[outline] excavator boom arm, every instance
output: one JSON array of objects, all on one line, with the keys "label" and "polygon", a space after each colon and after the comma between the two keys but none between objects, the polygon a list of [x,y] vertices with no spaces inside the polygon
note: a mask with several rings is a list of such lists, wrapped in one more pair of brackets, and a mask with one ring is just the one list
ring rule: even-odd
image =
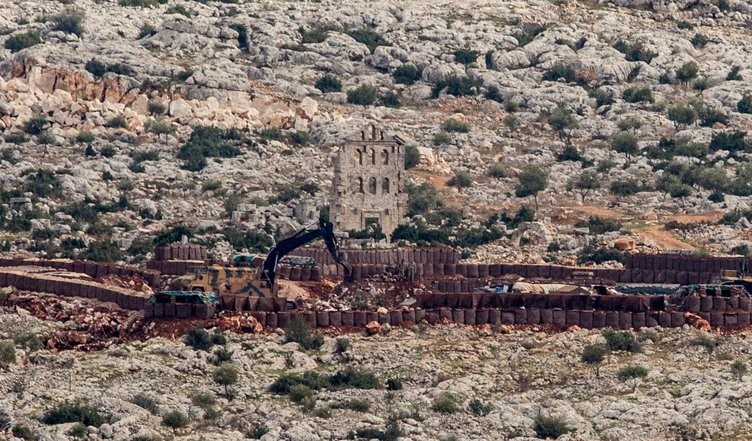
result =
[{"label": "excavator boom arm", "polygon": [[327,248],[335,261],[344,267],[347,278],[351,271],[350,265],[346,262],[344,253],[339,250],[339,247],[333,231],[333,226],[329,221],[319,220],[318,227],[313,229],[303,229],[292,236],[278,242],[276,246],[271,249],[263,264],[261,278],[269,283],[270,288],[274,286],[276,279],[276,271],[277,265],[280,259],[296,249],[306,244],[319,238],[323,238]]}]

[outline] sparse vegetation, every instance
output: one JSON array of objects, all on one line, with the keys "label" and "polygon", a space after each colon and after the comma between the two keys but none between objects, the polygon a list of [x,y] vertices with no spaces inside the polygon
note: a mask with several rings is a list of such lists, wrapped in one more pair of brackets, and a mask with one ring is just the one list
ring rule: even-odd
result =
[{"label": "sparse vegetation", "polygon": [[104,416],[95,408],[83,403],[64,403],[46,412],[42,418],[42,422],[49,425],[53,425],[74,422],[79,422],[89,426],[99,427],[109,420]]},{"label": "sparse vegetation", "polygon": [[608,349],[612,351],[625,351],[635,353],[642,352],[642,346],[631,332],[627,331],[618,331],[608,328],[602,331],[602,335],[606,341]]},{"label": "sparse vegetation", "polygon": [[565,434],[572,431],[572,429],[568,427],[563,419],[559,417],[547,416],[539,414],[535,419],[533,428],[538,438],[545,439],[551,438],[556,439]]},{"label": "sparse vegetation", "polygon": [[638,384],[639,379],[646,377],[648,374],[648,370],[642,366],[630,365],[619,370],[617,376],[620,381],[625,382],[632,382],[632,390],[635,391]]},{"label": "sparse vegetation", "polygon": [[187,416],[182,412],[178,410],[173,410],[163,415],[162,420],[163,425],[174,430],[185,427],[189,424],[189,420]]},{"label": "sparse vegetation", "polygon": [[35,31],[29,31],[27,32],[14,34],[7,38],[4,44],[4,47],[14,53],[32,46],[43,43],[39,33]]},{"label": "sparse vegetation", "polygon": [[400,84],[412,85],[421,79],[422,70],[415,66],[411,64],[403,64],[393,71],[392,75],[394,79],[395,83]]},{"label": "sparse vegetation", "polygon": [[342,89],[342,85],[340,81],[334,76],[329,74],[325,74],[316,81],[315,86],[318,89],[323,93],[336,92],[340,92]]},{"label": "sparse vegetation", "polygon": [[450,414],[459,412],[461,410],[458,404],[455,396],[448,392],[444,392],[434,399],[431,405],[431,409],[436,412]]},{"label": "sparse vegetation", "polygon": [[78,37],[82,37],[84,33],[83,23],[85,16],[82,10],[71,8],[66,8],[64,11],[52,17],[52,30],[65,32],[77,35]]},{"label": "sparse vegetation", "polygon": [[596,377],[600,377],[599,372],[600,365],[603,361],[608,351],[607,347],[601,344],[592,344],[585,347],[581,356],[581,361],[592,366]]},{"label": "sparse vegetation", "polygon": [[378,99],[378,90],[376,87],[366,84],[364,84],[354,89],[347,91],[347,102],[351,104],[362,105],[374,105]]},{"label": "sparse vegetation", "polygon": [[301,318],[295,318],[289,322],[285,330],[286,341],[299,343],[303,349],[310,349],[314,350],[320,348],[323,343],[323,337],[319,334],[315,334],[311,332],[310,327],[306,321]]},{"label": "sparse vegetation", "polygon": [[7,369],[10,364],[16,364],[16,351],[13,342],[9,341],[0,341],[0,368]]}]

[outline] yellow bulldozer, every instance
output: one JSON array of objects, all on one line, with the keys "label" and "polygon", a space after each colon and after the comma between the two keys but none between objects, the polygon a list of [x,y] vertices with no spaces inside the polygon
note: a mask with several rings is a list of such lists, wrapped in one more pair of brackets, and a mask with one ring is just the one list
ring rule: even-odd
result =
[{"label": "yellow bulldozer", "polygon": [[[341,251],[333,230],[333,226],[329,221],[319,220],[318,225],[310,226],[304,228],[295,234],[278,242],[270,251],[262,263],[246,258],[234,260],[232,265],[211,265],[207,267],[197,269],[194,273],[175,279],[171,285],[171,289],[182,291],[194,291],[213,292],[221,297],[232,296],[246,296],[268,298],[276,298],[286,288],[293,289],[290,285],[284,286],[278,283],[276,275],[278,265],[283,258],[295,249],[319,238],[323,239],[328,250],[336,262],[344,267],[346,278],[351,272],[351,266],[347,263],[345,254]],[[288,294],[281,297],[289,298]]]}]

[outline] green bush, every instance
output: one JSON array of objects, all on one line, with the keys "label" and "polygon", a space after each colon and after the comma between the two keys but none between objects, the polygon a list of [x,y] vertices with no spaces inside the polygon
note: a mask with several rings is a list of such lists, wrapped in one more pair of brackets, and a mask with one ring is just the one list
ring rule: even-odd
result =
[{"label": "green bush", "polygon": [[39,33],[35,31],[29,31],[24,33],[16,33],[7,38],[4,44],[4,47],[14,53],[32,46],[43,43]]},{"label": "green bush", "polygon": [[375,104],[378,98],[378,89],[373,86],[364,84],[356,88],[347,91],[347,102],[351,104],[362,105],[371,105]]},{"label": "green bush", "polygon": [[389,91],[383,94],[379,100],[380,105],[387,107],[394,108],[398,108],[402,105],[399,100],[399,95],[393,91]]},{"label": "green bush", "polygon": [[699,71],[699,67],[695,61],[689,61],[691,62],[684,63],[676,72],[677,79],[683,82],[686,82],[692,79],[696,78]]},{"label": "green bush", "polygon": [[654,98],[651,91],[648,87],[631,87],[624,90],[622,97],[625,101],[630,103],[647,102],[652,103],[654,102]]},{"label": "green bush", "polygon": [[62,194],[60,186],[61,186],[60,182],[57,176],[53,171],[44,169],[39,169],[26,175],[26,182],[24,186],[25,191],[29,191],[34,195],[41,198],[54,197],[60,196]]},{"label": "green bush", "polygon": [[20,347],[32,352],[38,350],[42,348],[42,344],[41,340],[38,335],[32,332],[23,332],[13,337],[13,340],[16,346]]},{"label": "green bush", "polygon": [[142,393],[138,393],[131,399],[131,403],[132,403],[148,411],[154,415],[159,415],[159,405],[156,399]]},{"label": "green bush", "polygon": [[345,32],[351,37],[358,42],[366,45],[369,49],[372,54],[377,46],[390,46],[392,45],[379,34],[369,29],[359,29],[357,30],[353,30]]},{"label": "green bush", "polygon": [[336,409],[346,409],[353,410],[359,412],[368,412],[370,409],[370,404],[367,400],[361,399],[353,399],[339,403],[335,403],[332,407]]},{"label": "green bush", "polygon": [[639,152],[638,139],[633,133],[626,131],[621,131],[614,135],[611,144],[611,148],[618,153],[624,153],[629,158],[635,155]]},{"label": "green bush", "polygon": [[119,0],[119,6],[131,7],[154,8],[161,4],[166,4],[168,0]]},{"label": "green bush", "polygon": [[448,392],[444,392],[434,399],[431,405],[431,409],[436,412],[450,414],[459,412],[461,410],[456,401],[456,398],[452,394]]},{"label": "green bush", "polygon": [[26,441],[33,441],[37,439],[34,433],[31,429],[26,426],[22,425],[15,425],[12,429],[11,433],[15,437],[22,439]]},{"label": "green bush", "polygon": [[24,123],[24,131],[30,135],[38,135],[42,133],[45,127],[48,123],[47,118],[42,114],[34,114],[31,118]]},{"label": "green bush", "polygon": [[107,127],[112,128],[126,128],[128,127],[127,122],[124,115],[119,115],[112,118],[107,121]]},{"label": "green bush", "polygon": [[191,171],[201,171],[206,165],[206,158],[214,157],[229,158],[240,155],[241,151],[236,145],[245,138],[240,132],[234,129],[229,129],[225,130],[214,127],[204,126],[199,126],[194,128],[189,138],[180,148],[177,155],[178,159],[184,160],[182,168]]},{"label": "green bush", "polygon": [[0,367],[7,368],[11,364],[15,364],[16,360],[16,353],[14,344],[10,341],[2,341],[0,344]]},{"label": "green bush", "polygon": [[157,29],[152,25],[148,23],[144,23],[140,28],[138,36],[138,39],[142,39],[156,34],[157,33]]},{"label": "green bush", "polygon": [[701,110],[699,115],[701,122],[700,121],[701,126],[706,127],[712,127],[714,124],[719,123],[727,125],[729,121],[728,115],[721,111],[716,109],[706,107]]},{"label": "green bush", "polygon": [[94,134],[90,132],[80,131],[75,138],[76,142],[81,143],[90,143],[94,141],[95,140],[95,136]]},{"label": "green bush", "polygon": [[162,118],[158,118],[149,120],[145,125],[145,129],[149,132],[157,135],[170,134],[175,132],[175,127],[167,120]]},{"label": "green bush", "polygon": [[597,378],[599,375],[599,367],[608,351],[607,347],[601,344],[595,344],[591,345],[588,345],[585,347],[581,356],[581,361],[587,364],[592,365],[594,370]]},{"label": "green bush", "polygon": [[391,391],[400,390],[403,388],[402,380],[398,378],[388,378],[386,382],[386,388]]},{"label": "green bush", "polygon": [[597,88],[589,88],[588,93],[589,97],[596,99],[596,108],[599,108],[603,106],[613,104],[615,99],[607,92],[603,89]]},{"label": "green bush", "polygon": [[289,393],[290,400],[297,403],[301,403],[306,400],[313,398],[315,394],[313,390],[306,386],[302,384],[296,384],[291,387]]},{"label": "green bush", "polygon": [[290,393],[291,388],[297,385],[303,385],[312,390],[318,390],[326,388],[329,384],[328,379],[325,377],[313,371],[309,371],[302,374],[298,374],[286,373],[277,378],[269,388],[270,392],[282,395],[286,395]]},{"label": "green bush", "polygon": [[725,150],[734,153],[748,151],[752,149],[750,145],[746,140],[746,132],[737,130],[732,131],[734,132],[717,132],[712,135],[708,148],[710,152],[715,152],[721,150]]},{"label": "green bush", "polygon": [[607,248],[597,248],[593,246],[587,246],[581,250],[577,260],[578,264],[584,264],[590,262],[598,264],[610,261],[615,261],[623,263],[626,263],[626,259],[623,253],[615,249]]},{"label": "green bush", "polygon": [[535,418],[533,429],[539,439],[547,439],[549,438],[556,439],[565,434],[573,430],[569,427],[568,427],[563,419],[559,417],[545,416],[540,414]]},{"label": "green bush", "polygon": [[42,418],[42,422],[49,425],[63,424],[64,423],[79,422],[89,426],[98,427],[107,422],[108,418],[100,414],[98,410],[85,404],[79,403],[65,403],[46,412]]},{"label": "green bush", "polygon": [[348,351],[351,345],[351,341],[348,338],[342,337],[336,339],[335,352],[339,353],[343,353]]},{"label": "green bush", "polygon": [[741,100],[737,104],[737,110],[742,113],[748,114],[752,114],[752,95],[748,92],[743,95]]},{"label": "green bush", "polygon": [[465,122],[453,119],[447,119],[442,123],[441,127],[445,132],[462,133],[469,133],[471,127]]},{"label": "green bush", "polygon": [[193,328],[186,333],[183,340],[185,344],[192,347],[197,350],[208,351],[214,344],[211,334],[203,328]]},{"label": "green bush", "polygon": [[518,175],[519,184],[515,188],[515,196],[521,198],[529,196],[534,196],[536,199],[536,207],[537,205],[537,194],[548,186],[548,174],[538,167],[534,166],[526,166]]},{"label": "green bush", "polygon": [[389,418],[384,431],[373,428],[356,429],[354,436],[365,439],[376,439],[380,441],[396,441],[404,435],[404,434],[398,421],[394,418]]},{"label": "green bush", "polygon": [[548,81],[558,81],[561,77],[568,83],[574,82],[576,78],[575,70],[571,67],[566,65],[561,64],[557,64],[552,67],[544,72],[542,79]]},{"label": "green bush", "polygon": [[632,44],[619,40],[618,40],[613,47],[618,51],[623,53],[628,61],[636,62],[637,61],[643,61],[649,64],[658,54],[645,48],[642,43]]},{"label": "green bush", "polygon": [[411,64],[403,64],[393,71],[392,75],[394,79],[395,83],[400,84],[412,85],[421,79],[422,75],[422,70],[415,66]]},{"label": "green bush", "polygon": [[734,376],[736,378],[740,381],[742,380],[744,375],[747,373],[748,369],[747,365],[744,361],[740,360],[736,360],[731,366],[731,372]]},{"label": "green bush", "polygon": [[267,432],[268,434],[269,428],[264,424],[261,424],[257,425],[246,433],[246,437],[250,438],[251,439],[259,439],[265,435]]},{"label": "green bush", "polygon": [[36,140],[38,144],[44,145],[49,144],[55,144],[56,140],[55,136],[51,133],[47,131],[44,131],[38,135]]},{"label": "green bush", "polygon": [[165,114],[167,110],[166,106],[158,102],[154,101],[149,101],[147,105],[147,109],[150,114],[155,115],[161,115]]},{"label": "green bush", "polygon": [[357,389],[377,389],[381,387],[379,380],[373,373],[369,372],[359,371],[350,367],[342,371],[337,372],[329,378],[329,384],[331,388],[336,389],[356,388]]},{"label": "green bush", "polygon": [[189,18],[191,17],[191,14],[184,6],[180,5],[175,5],[171,6],[165,10],[165,14],[179,14]]},{"label": "green bush", "polygon": [[615,195],[620,196],[629,196],[637,193],[641,191],[641,186],[636,180],[632,179],[626,179],[624,180],[619,180],[613,181],[610,185],[610,192]]},{"label": "green bush", "polygon": [[732,68],[727,75],[726,78],[727,81],[742,81],[743,79],[739,72],[742,69],[738,66],[733,66]]},{"label": "green bush", "polygon": [[172,428],[173,430],[187,426],[189,422],[188,417],[182,412],[178,410],[173,410],[163,415],[162,420],[162,424],[167,427]]},{"label": "green bush", "polygon": [[473,185],[473,179],[468,173],[464,172],[456,172],[454,176],[448,180],[446,184],[447,186],[456,187],[459,189],[468,188]]},{"label": "green bush", "polygon": [[572,111],[564,107],[560,106],[553,110],[547,120],[548,123],[561,137],[565,130],[577,127],[578,123],[572,114]]},{"label": "green bush", "polygon": [[630,381],[634,381],[633,386],[633,390],[635,390],[637,385],[636,380],[642,378],[647,377],[648,373],[647,369],[641,366],[630,365],[623,368],[618,371],[617,376],[620,381],[625,382]]},{"label": "green bush", "polygon": [[92,58],[86,62],[85,66],[85,70],[86,70],[96,77],[102,77],[107,71],[107,66],[103,63],[98,60]]},{"label": "green bush", "polygon": [[82,10],[68,8],[52,18],[52,30],[75,34],[79,37],[84,35],[83,23],[85,16]]},{"label": "green bush", "polygon": [[480,52],[466,48],[460,49],[455,51],[453,55],[454,55],[454,61],[461,64],[466,65],[466,66],[476,62]]},{"label": "green bush", "polygon": [[311,137],[308,132],[298,131],[288,132],[288,138],[291,143],[298,146],[305,146],[311,143]]},{"label": "green bush", "polygon": [[486,173],[488,177],[499,179],[508,177],[507,167],[500,163],[493,163],[489,168]]},{"label": "green bush", "polygon": [[587,221],[581,221],[576,223],[575,226],[579,228],[588,228],[591,234],[603,234],[608,232],[621,230],[621,222],[606,218],[597,216],[590,216]]},{"label": "green bush", "polygon": [[486,404],[477,399],[470,400],[469,407],[470,413],[476,416],[480,417],[485,416],[489,414],[493,408],[493,406],[489,404]]},{"label": "green bush", "polygon": [[444,81],[437,82],[432,89],[432,95],[434,98],[438,98],[441,92],[445,89],[447,94],[457,97],[476,95],[478,84],[466,77],[461,77],[453,76]]},{"label": "green bush", "polygon": [[316,80],[315,87],[323,93],[336,92],[340,92],[342,89],[342,85],[339,79],[330,74],[325,74]]},{"label": "green bush", "polygon": [[81,438],[85,437],[88,433],[88,431],[87,426],[86,426],[81,423],[76,423],[75,425],[71,427],[67,433],[70,436],[74,438]]},{"label": "green bush", "polygon": [[630,331],[616,331],[609,328],[602,331],[602,335],[606,341],[609,350],[614,351],[625,351],[633,353],[637,353],[642,351],[641,345]]},{"label": "green bush", "polygon": [[29,141],[29,137],[25,133],[21,132],[14,132],[8,134],[4,136],[4,140],[9,143],[20,145]]},{"label": "green bush", "polygon": [[320,348],[323,343],[323,337],[320,335],[311,333],[310,327],[304,319],[298,317],[290,321],[285,329],[286,342],[297,342],[303,349],[310,350],[316,350]]},{"label": "green bush", "polygon": [[216,398],[212,393],[208,392],[196,392],[190,395],[192,404],[201,408],[205,410],[213,407],[216,403]]},{"label": "green bush", "polygon": [[451,141],[451,137],[448,133],[444,132],[439,132],[434,135],[432,141],[434,145],[442,145],[447,144]]},{"label": "green bush", "polygon": [[230,28],[238,32],[238,47],[242,50],[248,51],[250,47],[250,42],[248,34],[248,29],[244,24],[236,23],[230,25]]}]

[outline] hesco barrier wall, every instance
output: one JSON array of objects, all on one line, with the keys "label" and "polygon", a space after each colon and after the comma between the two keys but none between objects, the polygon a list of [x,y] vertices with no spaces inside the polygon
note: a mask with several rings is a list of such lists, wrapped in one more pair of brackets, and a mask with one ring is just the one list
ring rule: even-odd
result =
[{"label": "hesco barrier wall", "polygon": [[154,260],[158,261],[181,260],[203,261],[207,259],[207,249],[203,246],[195,244],[174,244],[170,245],[159,245],[154,248]]},{"label": "hesco barrier wall", "polygon": [[[466,279],[482,279],[515,276],[531,279],[537,279],[555,281],[577,281],[602,283],[635,283],[658,284],[709,284],[720,275],[720,273],[667,270],[629,269],[614,269],[544,265],[518,264],[469,264],[417,263],[409,265],[415,278],[450,276],[460,276]],[[379,274],[396,274],[401,270],[397,265],[375,264],[357,264],[352,266],[354,280],[358,280]],[[342,277],[344,273],[341,266],[330,264],[322,267],[323,276],[335,276]],[[447,292],[453,288],[446,286]]]},{"label": "hesco barrier wall", "polygon": [[10,269],[0,269],[0,287],[13,286],[20,290],[46,293],[69,297],[73,296],[94,299],[104,302],[112,302],[125,309],[136,310],[143,310],[150,295],[124,288],[104,286],[98,283],[82,280],[65,278],[43,273],[32,273]]},{"label": "hesco barrier wall", "polygon": [[727,257],[709,257],[705,258],[675,254],[666,253],[656,254],[640,254],[628,254],[625,267],[631,269],[655,270],[692,272],[697,273],[711,273],[717,275],[723,270],[735,270],[740,271],[746,268],[747,264],[746,258],[741,256]]},{"label": "hesco barrier wall", "polygon": [[[269,328],[285,327],[289,321],[297,317],[304,319],[313,327],[363,327],[372,320],[393,326],[407,326],[426,320],[429,324],[452,323],[468,325],[497,324],[522,325],[554,325],[562,327],[577,326],[586,329],[609,327],[621,329],[636,329],[659,326],[666,327],[680,327],[686,323],[682,312],[658,311],[643,312],[520,308],[503,309],[497,308],[438,308],[432,309],[394,310],[384,314],[368,311],[270,312],[255,311],[250,314],[263,325]],[[715,312],[699,314],[715,327],[727,327],[748,326],[750,322],[750,312]]]},{"label": "hesco barrier wall", "polygon": [[152,270],[144,270],[137,268],[107,263],[100,263],[88,261],[76,261],[64,259],[16,259],[0,258],[0,267],[29,266],[41,266],[54,268],[71,272],[84,273],[91,277],[96,278],[102,277],[110,275],[121,277],[129,277],[138,276],[142,278],[152,287],[158,287],[160,283],[160,272]]},{"label": "hesco barrier wall", "polygon": [[[401,262],[408,263],[457,263],[460,259],[460,254],[456,251],[450,248],[436,248],[400,248],[388,249],[354,250],[349,249],[343,250],[347,254],[348,263],[353,265],[370,264],[396,265]],[[320,265],[332,265],[335,263],[326,249],[320,248],[311,247],[307,248],[300,248],[292,252],[291,255],[313,258]]]},{"label": "hesco barrier wall", "polygon": [[[210,263],[191,261],[176,261],[149,261],[148,266],[153,269],[158,270],[161,274],[168,275],[184,275],[190,273],[199,268],[206,268]],[[312,281],[320,281],[322,276],[321,270],[318,266],[312,267],[298,266],[282,264],[278,266],[277,275],[280,278],[293,281],[301,281],[305,282]]]}]

